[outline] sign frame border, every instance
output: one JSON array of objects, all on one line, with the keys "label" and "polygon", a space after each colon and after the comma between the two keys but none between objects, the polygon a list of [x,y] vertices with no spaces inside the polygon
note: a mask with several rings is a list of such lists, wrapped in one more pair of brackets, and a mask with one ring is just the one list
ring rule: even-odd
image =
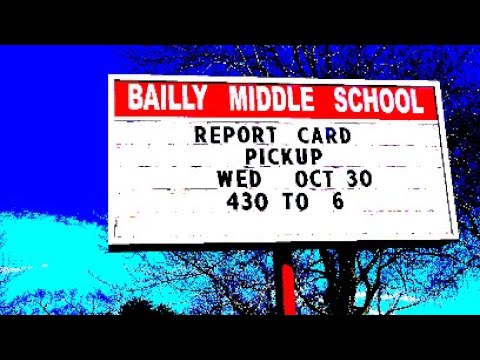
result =
[{"label": "sign frame border", "polygon": [[[110,159],[110,141],[108,135],[112,127],[111,121],[114,117],[114,80],[125,81],[165,81],[174,82],[178,81],[211,83],[233,83],[278,84],[303,85],[334,85],[357,86],[381,86],[400,87],[404,86],[425,87],[433,87],[439,127],[439,137],[448,207],[451,227],[451,233],[438,240],[415,240],[409,239],[387,240],[307,241],[245,242],[238,243],[228,242],[212,242],[197,244],[190,243],[172,244],[167,243],[163,244],[156,243],[148,244],[135,243],[131,244],[108,244],[109,252],[138,251],[156,251],[179,250],[183,251],[198,250],[229,250],[254,249],[273,250],[279,247],[292,249],[301,248],[316,248],[354,246],[364,249],[371,248],[402,247],[437,247],[459,239],[459,234],[450,163],[443,106],[440,82],[436,80],[377,80],[355,79],[324,79],[292,77],[291,78],[223,76],[191,75],[122,74],[108,74],[108,112],[107,119],[108,123],[107,144],[108,160]],[[115,223],[108,221],[108,233],[115,231]],[[130,117],[120,116],[124,120],[132,120],[146,117],[144,116]],[[152,120],[165,118],[156,116],[147,116]],[[108,174],[110,172],[111,161],[108,161]],[[110,209],[110,197],[108,196],[108,209]],[[108,176],[108,188],[112,179]]]}]

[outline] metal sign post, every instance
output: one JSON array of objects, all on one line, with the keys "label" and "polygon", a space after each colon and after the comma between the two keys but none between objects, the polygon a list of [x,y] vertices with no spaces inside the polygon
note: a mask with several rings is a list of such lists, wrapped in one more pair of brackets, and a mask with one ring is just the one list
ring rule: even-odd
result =
[{"label": "metal sign post", "polygon": [[274,271],[274,277],[276,293],[276,310],[278,315],[296,315],[297,313],[296,309],[295,288],[295,281],[291,250],[287,248],[280,248],[273,251]]}]

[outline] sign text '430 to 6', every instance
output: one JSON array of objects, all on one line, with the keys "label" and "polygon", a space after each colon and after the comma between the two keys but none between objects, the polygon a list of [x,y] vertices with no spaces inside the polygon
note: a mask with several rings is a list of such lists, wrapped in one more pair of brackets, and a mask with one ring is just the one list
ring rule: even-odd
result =
[{"label": "sign text '430 to 6'", "polygon": [[[226,202],[227,206],[231,206],[235,211],[242,210],[249,211],[247,210],[256,209],[260,211],[265,211],[268,206],[268,198],[266,194],[261,192],[255,194],[245,191],[239,194],[236,192],[232,193]],[[301,211],[307,210],[309,203],[309,197],[303,192],[295,194],[291,192],[285,192],[281,194],[285,200],[285,209],[290,210],[294,205]],[[352,188],[357,186],[368,187],[372,184],[372,174],[367,170],[363,170],[357,174],[354,170],[348,170],[347,173],[349,178],[347,187]],[[308,183],[308,175],[303,171],[296,172],[295,182],[298,187],[305,187]],[[333,194],[332,203],[335,209],[339,210],[344,207],[344,201],[342,198],[342,193],[338,191]],[[312,185],[316,185],[310,178]]]}]

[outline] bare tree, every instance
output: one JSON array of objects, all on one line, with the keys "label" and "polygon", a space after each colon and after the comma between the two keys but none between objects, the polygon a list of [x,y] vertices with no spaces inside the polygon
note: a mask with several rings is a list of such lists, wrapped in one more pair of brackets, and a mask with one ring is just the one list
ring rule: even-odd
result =
[{"label": "bare tree", "polygon": [[42,289],[38,289],[34,291],[29,291],[16,296],[6,304],[4,314],[13,315],[89,315],[113,313],[118,312],[120,305],[114,298],[109,296],[98,290],[84,294],[79,293],[77,289],[65,289],[53,291],[49,291]]},{"label": "bare tree", "polygon": [[155,254],[141,253],[135,254],[139,265],[130,269],[137,285],[135,289],[145,296],[166,285],[181,293],[189,304],[189,314],[210,314],[214,315],[233,314],[247,315],[252,314],[268,314],[274,312],[274,301],[273,272],[271,254],[264,251],[211,251],[207,252],[163,252],[161,258]]},{"label": "bare tree", "polygon": [[[12,260],[6,258],[4,253],[0,253],[0,314],[2,314],[6,309],[8,307],[6,297],[8,288],[8,284],[15,278],[22,273],[28,268],[24,267],[20,267],[16,265]],[[0,250],[5,244],[5,233],[0,233]],[[1,219],[0,224],[1,226]]]},{"label": "bare tree", "polygon": [[[132,63],[132,72],[166,74],[278,77],[304,77],[330,79],[416,79],[439,80],[442,87],[450,155],[461,235],[460,240],[438,248],[378,248],[370,249],[353,246],[295,251],[294,262],[296,273],[297,305],[302,314],[365,314],[370,313],[389,314],[456,291],[466,272],[479,267],[479,214],[480,172],[478,161],[480,138],[479,115],[480,93],[478,87],[462,71],[479,52],[479,47],[404,46],[262,45],[242,46],[226,45],[222,46],[186,46],[130,47],[122,54]],[[132,274],[138,279],[139,288],[147,292],[164,282],[170,283],[191,300],[190,312],[216,314],[228,313],[245,314],[264,314],[273,312],[275,295],[273,285],[272,254],[264,251],[229,251],[225,252],[170,252],[162,254],[167,261],[161,265],[153,254],[137,254],[141,264]]]}]

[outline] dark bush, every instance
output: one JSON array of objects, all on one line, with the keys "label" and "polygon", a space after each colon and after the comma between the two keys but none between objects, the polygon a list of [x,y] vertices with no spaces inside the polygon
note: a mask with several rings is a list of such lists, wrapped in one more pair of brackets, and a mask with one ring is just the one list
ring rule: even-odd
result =
[{"label": "dark bush", "polygon": [[165,305],[161,304],[155,307],[151,301],[139,298],[135,298],[128,301],[120,307],[119,315],[141,315],[139,316],[148,315],[155,315],[170,316],[175,315],[175,312]]}]

